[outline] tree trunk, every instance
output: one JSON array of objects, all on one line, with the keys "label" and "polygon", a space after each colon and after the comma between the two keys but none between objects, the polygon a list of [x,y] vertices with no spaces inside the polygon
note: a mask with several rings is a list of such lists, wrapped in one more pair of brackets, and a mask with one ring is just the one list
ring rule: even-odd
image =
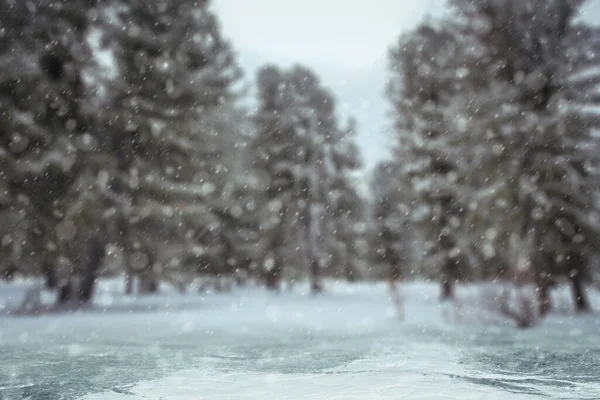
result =
[{"label": "tree trunk", "polygon": [[567,254],[565,267],[568,272],[568,276],[570,281],[574,302],[577,312],[589,312],[591,309],[588,299],[586,295],[583,283],[584,273],[587,260],[585,256],[579,252],[572,251]]},{"label": "tree trunk", "polygon": [[354,267],[347,257],[344,262],[345,267],[344,268],[344,274],[347,281],[348,282],[352,283],[357,281],[358,279],[357,273],[355,271]]},{"label": "tree trunk", "polygon": [[306,242],[305,246],[307,260],[309,260],[309,271],[311,283],[311,290],[313,294],[320,293],[322,290],[322,286],[320,280],[320,267],[318,259],[318,255],[316,247],[320,238],[320,229],[319,224],[320,216],[316,207],[311,205],[312,206],[307,206],[306,213]]},{"label": "tree trunk", "polygon": [[404,302],[402,297],[398,290],[396,283],[402,278],[401,273],[400,264],[397,258],[394,256],[388,258],[387,262],[389,267],[387,273],[387,278],[388,280],[391,298],[395,306],[397,317],[400,319],[404,319]]},{"label": "tree trunk", "polygon": [[104,246],[101,240],[95,237],[91,239],[87,257],[85,270],[83,272],[79,287],[79,300],[81,304],[89,303],[93,296],[98,272],[104,257]]},{"label": "tree trunk", "polygon": [[56,272],[54,268],[54,265],[48,261],[44,261],[42,267],[44,276],[45,286],[48,289],[56,289],[57,285],[57,281]]},{"label": "tree trunk", "polygon": [[591,308],[584,289],[583,284],[581,277],[581,274],[577,272],[578,273],[571,274],[570,278],[572,291],[577,312],[590,312]]},{"label": "tree trunk", "polygon": [[542,249],[541,251],[536,243],[536,249],[532,258],[533,269],[535,276],[536,291],[538,304],[538,311],[541,318],[547,315],[551,308],[550,285],[550,281],[548,273],[545,271],[548,265],[545,259],[541,255]]},{"label": "tree trunk", "polygon": [[538,303],[538,311],[541,318],[547,315],[551,308],[550,285],[549,275],[546,270],[547,266],[543,256],[543,250],[540,230],[535,221],[533,221],[533,253],[531,257],[532,267],[535,277],[536,290]]},{"label": "tree trunk", "polygon": [[72,281],[70,279],[58,285],[58,289],[56,305],[60,306],[64,305],[68,303],[72,300],[74,290]]},{"label": "tree trunk", "polygon": [[313,294],[316,294],[322,292],[323,288],[320,280],[320,276],[319,269],[320,269],[318,261],[314,259],[310,261],[311,284],[311,290]]},{"label": "tree trunk", "polygon": [[265,285],[267,289],[273,291],[278,292],[280,289],[280,275],[281,269],[276,265],[272,268],[265,272]]},{"label": "tree trunk", "polygon": [[[457,261],[451,257],[451,252],[455,245],[455,240],[447,231],[445,234],[443,228],[439,237],[439,244],[440,248],[443,252],[443,256],[444,258],[441,273],[441,294],[440,301],[455,300],[454,285],[456,274]],[[446,219],[446,215],[444,215],[442,221],[442,226],[448,226]]]},{"label": "tree trunk", "polygon": [[140,294],[153,294],[158,292],[158,282],[156,278],[154,272],[148,271],[143,273],[140,277]]},{"label": "tree trunk", "polygon": [[351,267],[349,263],[347,263],[345,271],[346,279],[349,283],[353,283],[357,281],[357,278],[353,268]]},{"label": "tree trunk", "polygon": [[347,248],[346,244],[342,243],[338,246],[339,252],[340,262],[344,267],[344,274],[347,281],[351,283],[355,282],[357,280],[357,276],[349,257]]},{"label": "tree trunk", "polygon": [[393,282],[395,282],[401,279],[401,270],[398,264],[397,260],[393,259],[395,260],[390,260],[389,267],[389,279]]},{"label": "tree trunk", "polygon": [[249,261],[244,263],[243,267],[236,270],[234,275],[235,281],[235,285],[238,287],[243,287],[247,286],[248,280],[250,275],[248,271],[250,270],[250,263]]},{"label": "tree trunk", "polygon": [[151,280],[148,285],[148,293],[149,293],[153,294],[158,292],[159,284],[157,279],[155,275],[153,274],[152,273]]},{"label": "tree trunk", "polygon": [[6,281],[12,281],[15,277],[15,275],[18,271],[18,269],[15,264],[11,263],[4,272],[3,277]]},{"label": "tree trunk", "polygon": [[446,277],[442,280],[441,287],[441,301],[452,300],[454,299],[454,284],[453,280]]},{"label": "tree trunk", "polygon": [[442,275],[441,290],[441,301],[451,300],[455,300],[455,289],[454,268],[456,264],[456,261],[446,255],[446,259],[444,263]]},{"label": "tree trunk", "polygon": [[[544,253],[540,221],[535,220],[533,216],[536,205],[534,199],[530,196],[525,200],[524,209],[525,222],[522,227],[524,236],[531,235],[531,243],[530,256],[531,266],[534,276],[534,282],[536,286],[536,294],[538,306],[538,312],[541,319],[550,311],[551,304],[549,278],[546,270],[547,266],[543,255]],[[526,157],[524,169],[528,169],[528,164],[531,160],[531,157]]]},{"label": "tree trunk", "polygon": [[133,290],[134,276],[130,268],[126,268],[125,285],[125,295],[131,295],[133,294]]},{"label": "tree trunk", "polygon": [[390,278],[389,282],[389,286],[391,298],[395,306],[397,315],[399,319],[404,319],[404,303],[402,297],[398,291],[396,284],[396,279]]},{"label": "tree trunk", "polygon": [[539,313],[541,317],[546,316],[550,310],[551,306],[551,301],[548,280],[545,276],[545,274],[540,274],[543,276],[538,276],[537,281],[537,286],[536,288],[539,307]]},{"label": "tree trunk", "polygon": [[117,220],[117,227],[120,245],[122,252],[122,262],[124,263],[125,273],[125,295],[133,295],[134,274],[131,267],[131,261],[130,259],[131,251],[129,239],[129,223],[123,209],[120,209]]},{"label": "tree trunk", "polygon": [[[319,253],[318,248],[322,240],[321,226],[323,219],[323,215],[320,201],[322,198],[319,185],[316,176],[312,175],[302,180],[301,187],[306,196],[304,209],[305,227],[305,238],[304,249],[308,263],[311,286],[311,290],[313,294],[321,292],[322,288],[320,281],[320,276]],[[314,150],[306,153],[306,161],[309,166],[317,169],[317,154]]]},{"label": "tree trunk", "polygon": [[141,274],[140,279],[140,293],[145,294],[153,294],[158,292],[158,288],[159,284],[155,269],[155,256],[151,252],[147,252],[149,263],[145,271]]}]

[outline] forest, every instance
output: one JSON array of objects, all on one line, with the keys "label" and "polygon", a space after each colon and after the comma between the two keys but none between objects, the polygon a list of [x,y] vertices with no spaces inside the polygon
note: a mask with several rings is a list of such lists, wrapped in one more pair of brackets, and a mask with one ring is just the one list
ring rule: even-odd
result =
[{"label": "forest", "polygon": [[[377,166],[368,178],[367,191],[361,189],[363,161],[354,139],[361,128],[354,118],[341,118],[335,95],[313,70],[303,65],[264,65],[251,77],[236,60],[235,44],[224,38],[219,19],[208,0],[0,0],[0,279],[39,278],[56,294],[56,307],[77,308],[93,302],[96,282],[105,277],[125,276],[125,295],[156,293],[164,281],[185,292],[198,277],[211,277],[217,288],[256,283],[273,292],[292,282],[307,280],[313,293],[325,292],[323,280],[370,281],[386,280],[392,290],[410,280],[438,281],[441,301],[453,301],[456,285],[502,281],[522,298],[519,310],[512,310],[503,296],[496,299],[498,310],[526,327],[553,310],[551,291],[559,284],[569,285],[577,312],[592,311],[588,291],[600,289],[600,50],[600,29],[579,18],[583,0],[448,0],[448,12],[399,35],[388,55],[387,98],[394,135],[393,157]],[[535,288],[533,299],[522,297],[529,287]]]}]

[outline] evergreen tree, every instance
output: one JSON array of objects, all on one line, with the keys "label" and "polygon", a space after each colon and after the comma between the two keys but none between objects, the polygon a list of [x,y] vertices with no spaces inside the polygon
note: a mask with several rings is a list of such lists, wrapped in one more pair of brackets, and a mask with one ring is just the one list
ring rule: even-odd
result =
[{"label": "evergreen tree", "polygon": [[[273,242],[270,246],[273,258],[266,271],[268,286],[277,287],[283,261],[283,249],[290,245],[294,246],[296,254],[308,264],[314,293],[321,290],[320,275],[331,259],[324,235],[327,231],[326,210],[328,206],[331,180],[334,175],[333,146],[340,133],[335,114],[335,105],[332,95],[321,86],[317,77],[305,67],[297,66],[287,71],[271,66],[265,66],[258,75],[259,99],[259,108],[256,120],[258,133],[253,145],[257,152],[256,168],[269,177],[268,204],[279,215],[274,217],[277,221],[281,234],[273,236]],[[294,244],[295,234],[301,234],[300,246]],[[299,250],[304,250],[304,257],[298,254]]]},{"label": "evergreen tree", "polygon": [[[218,197],[219,182],[226,172],[222,161],[224,149],[218,145],[224,142],[219,136],[229,137],[236,134],[226,120],[234,98],[232,86],[240,76],[230,45],[222,38],[216,16],[210,11],[208,1],[181,1],[173,2],[140,0],[117,3],[103,17],[104,42],[114,56],[118,78],[108,85],[107,109],[103,117],[109,133],[104,148],[116,155],[117,163],[112,172],[114,179],[110,186],[119,206],[118,224],[125,253],[139,260],[143,291],[156,291],[156,273],[153,269],[153,260],[157,260],[156,243],[165,240],[154,235],[158,233],[154,228],[142,229],[139,223],[148,220],[149,226],[164,226],[164,217],[151,211],[173,206],[174,199],[188,203],[209,202],[210,198]],[[129,260],[129,276],[134,274]]]},{"label": "evergreen tree", "polygon": [[[441,239],[439,249],[455,246],[478,271],[480,276],[488,275],[490,266],[504,274],[507,265],[514,264],[521,247],[529,253],[531,273],[538,287],[540,314],[545,314],[549,308],[549,282],[552,274],[572,270],[573,284],[580,309],[587,308],[580,289],[586,258],[597,252],[599,226],[595,222],[597,190],[595,186],[598,144],[592,133],[598,117],[584,107],[594,103],[595,71],[597,60],[590,50],[597,47],[599,33],[594,29],[576,24],[574,19],[582,1],[488,1],[474,2],[458,0],[452,2],[456,13],[438,24],[426,23],[408,36],[392,54],[393,66],[399,66],[403,73],[395,73],[390,88],[391,97],[397,111],[398,130],[401,135],[400,147],[406,157],[421,162],[417,174],[407,175],[407,180],[427,182],[428,191],[444,201],[435,200],[439,211],[433,220],[440,225],[438,231],[453,232],[442,227],[444,221],[454,221],[455,233]],[[568,261],[554,267],[556,260],[579,260],[577,269]],[[444,203],[457,210],[458,214],[450,213]]]},{"label": "evergreen tree", "polygon": [[[411,219],[414,228],[420,232],[427,251],[442,281],[442,299],[453,298],[453,282],[466,274],[465,261],[460,255],[464,249],[464,210],[472,189],[468,183],[469,161],[461,152],[468,145],[461,131],[454,129],[453,101],[455,95],[461,88],[461,77],[455,73],[465,57],[453,32],[446,29],[424,25],[413,32],[401,37],[400,44],[391,51],[391,63],[394,74],[387,90],[396,112],[396,128],[398,135],[397,164],[402,165],[398,171],[408,193],[402,193],[406,201],[402,204],[384,197],[381,204],[380,217],[397,212],[396,208],[403,204],[410,207],[413,213],[423,212],[423,216]],[[387,222],[397,226],[394,233],[389,226],[384,229],[382,235],[399,235],[399,222]]]},{"label": "evergreen tree", "polygon": [[356,132],[356,122],[351,119],[346,129],[340,129],[332,136],[329,156],[331,160],[332,167],[327,178],[330,182],[326,195],[327,199],[327,218],[330,223],[330,229],[327,236],[334,242],[328,245],[337,256],[333,260],[333,265],[338,268],[333,274],[345,276],[348,280],[353,281],[360,278],[364,268],[365,256],[364,244],[366,232],[365,222],[366,214],[365,200],[359,192],[356,183],[356,174],[361,166],[359,155],[354,140]]},{"label": "evergreen tree", "polygon": [[[492,78],[483,88],[487,93],[489,107],[479,109],[468,125],[482,128],[491,136],[489,140],[504,153],[513,167],[509,178],[519,185],[513,190],[515,203],[521,211],[523,237],[531,246],[531,265],[537,286],[541,315],[549,310],[549,281],[553,272],[567,272],[571,277],[579,309],[588,308],[580,288],[587,257],[597,251],[599,226],[595,221],[597,188],[594,182],[597,172],[599,143],[591,131],[596,127],[597,115],[586,110],[586,106],[594,104],[595,85],[589,73],[595,70],[599,61],[590,53],[590,48],[597,48],[600,31],[577,23],[575,19],[583,1],[550,1],[532,0],[527,2],[500,4],[490,1],[474,4],[464,1],[454,1],[459,14],[456,19],[465,36],[479,48],[485,61],[475,67]],[[552,265],[547,259],[559,261],[558,271]]]},{"label": "evergreen tree", "polygon": [[0,55],[0,134],[0,160],[2,175],[3,206],[11,209],[19,222],[14,224],[16,236],[26,237],[27,251],[17,250],[23,258],[17,262],[22,265],[31,262],[39,272],[44,274],[50,287],[58,285],[63,293],[74,293],[71,276],[76,272],[70,268],[60,268],[59,260],[65,258],[64,249],[69,247],[69,240],[61,235],[60,227],[69,226],[78,229],[67,216],[73,186],[84,169],[81,165],[93,149],[97,136],[92,86],[88,82],[94,77],[95,69],[87,39],[94,16],[95,1],[56,1],[20,2],[4,0],[0,3],[1,14]]}]

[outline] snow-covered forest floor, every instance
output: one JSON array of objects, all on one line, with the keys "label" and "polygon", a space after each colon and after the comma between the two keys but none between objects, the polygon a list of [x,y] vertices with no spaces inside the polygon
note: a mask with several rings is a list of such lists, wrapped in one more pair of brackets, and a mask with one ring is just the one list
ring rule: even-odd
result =
[{"label": "snow-covered forest floor", "polygon": [[[128,298],[122,296],[122,281],[111,280],[100,282],[92,311],[34,316],[0,316],[0,399],[43,398],[87,399],[263,399],[267,396],[279,399],[336,399],[475,398],[497,399],[538,397],[591,399],[600,397],[600,319],[599,315],[576,316],[566,310],[555,313],[533,329],[518,330],[508,323],[497,323],[477,317],[476,307],[464,307],[460,319],[448,305],[439,306],[437,284],[420,282],[403,285],[402,296],[405,300],[404,318],[400,321],[386,284],[352,284],[328,282],[324,293],[315,297],[309,294],[307,285],[299,284],[276,295],[255,287],[235,288],[230,293],[180,294],[163,286],[161,294],[152,297]],[[493,289],[482,284],[458,288],[458,296],[465,305],[483,297]],[[0,296],[6,306],[17,303],[28,283],[2,285]],[[555,289],[555,300],[568,301],[566,288]],[[600,304],[600,294],[590,291],[590,299],[597,308]]]}]

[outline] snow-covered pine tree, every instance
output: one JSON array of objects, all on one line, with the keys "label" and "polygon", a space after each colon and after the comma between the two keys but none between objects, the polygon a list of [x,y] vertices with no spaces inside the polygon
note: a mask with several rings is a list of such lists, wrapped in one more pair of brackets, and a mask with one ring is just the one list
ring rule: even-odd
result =
[{"label": "snow-covered pine tree", "polygon": [[329,245],[330,249],[337,257],[333,258],[333,273],[337,276],[343,276],[350,281],[360,279],[363,271],[365,261],[364,242],[366,238],[365,224],[366,220],[366,201],[358,190],[357,183],[357,173],[362,166],[355,140],[357,129],[356,122],[351,118],[346,129],[338,129],[331,136],[328,156],[331,160],[327,178],[330,182],[326,197],[327,220],[329,227],[328,238],[332,241]]},{"label": "snow-covered pine tree", "polygon": [[[142,290],[152,291],[156,289],[156,281],[150,260],[157,260],[156,245],[162,239],[153,235],[154,229],[137,232],[136,223],[144,219],[162,219],[162,223],[168,224],[174,220],[151,211],[166,207],[178,212],[182,209],[189,213],[194,211],[193,203],[210,203],[209,198],[216,198],[221,185],[216,181],[227,171],[222,161],[224,149],[219,145],[239,131],[230,129],[228,118],[234,96],[233,85],[240,76],[230,45],[222,38],[218,22],[207,1],[139,1],[113,2],[103,15],[103,42],[114,58],[117,77],[107,85],[107,108],[103,116],[109,132],[106,148],[116,155],[116,166],[111,173],[114,177],[111,187],[119,202],[119,224],[125,253],[146,261],[138,263],[143,277]],[[197,218],[204,216],[204,207],[199,207]],[[196,227],[206,225],[211,225],[206,221],[197,221]]]},{"label": "snow-covered pine tree", "polygon": [[[259,99],[259,109],[256,117],[257,135],[254,146],[257,152],[256,168],[269,177],[268,194],[270,207],[277,211],[282,234],[274,236],[271,252],[273,262],[268,265],[267,286],[276,286],[283,262],[281,255],[282,249],[289,245],[295,246],[297,250],[304,250],[304,256],[310,272],[313,292],[321,291],[320,276],[330,257],[324,239],[327,199],[329,187],[328,171],[333,168],[331,153],[331,142],[338,129],[333,97],[320,83],[315,74],[305,67],[295,66],[288,70],[282,70],[273,66],[266,66],[259,73],[258,79]],[[297,234],[301,234],[301,245],[290,243]]]},{"label": "snow-covered pine tree", "polygon": [[27,251],[19,252],[29,260],[19,260],[20,265],[31,265],[35,272],[45,274],[48,287],[59,286],[59,300],[71,298],[73,293],[71,278],[74,272],[69,268],[60,268],[58,260],[62,258],[59,227],[73,224],[66,217],[69,206],[69,194],[82,169],[82,162],[93,148],[89,145],[97,139],[97,132],[92,101],[93,91],[88,81],[93,75],[94,62],[88,40],[89,28],[93,22],[95,1],[50,1],[24,2],[5,0],[0,2],[1,15],[0,52],[0,161],[2,172],[3,199],[18,213],[20,222],[15,227],[15,234],[26,237]]},{"label": "snow-covered pine tree", "polygon": [[[530,0],[522,2],[489,0],[477,2],[454,0],[456,14],[453,21],[460,31],[464,43],[468,43],[480,52],[479,61],[472,61],[467,69],[471,93],[461,98],[469,116],[468,129],[484,135],[491,150],[479,156],[490,164],[491,157],[504,159],[499,169],[506,174],[500,177],[513,192],[507,202],[521,211],[522,241],[530,244],[530,261],[538,295],[540,314],[544,315],[549,309],[549,281],[552,274],[565,273],[571,278],[577,306],[582,310],[589,308],[580,285],[589,257],[598,251],[600,227],[597,221],[597,179],[600,143],[593,133],[598,123],[597,113],[591,108],[596,102],[598,58],[595,54],[600,44],[600,31],[577,21],[577,13],[584,2],[579,0],[552,1]],[[488,180],[482,189],[488,189],[499,180]]]},{"label": "snow-covered pine tree", "polygon": [[464,55],[458,37],[452,30],[425,23],[412,32],[402,36],[390,54],[392,75],[388,88],[388,95],[392,103],[395,117],[395,125],[398,136],[396,162],[399,167],[400,180],[405,186],[402,196],[407,200],[399,204],[396,199],[384,199],[381,212],[387,215],[386,208],[395,209],[403,204],[410,207],[412,230],[421,234],[426,243],[426,248],[442,280],[442,299],[453,298],[453,282],[468,273],[464,253],[469,254],[464,238],[465,205],[472,190],[466,178],[469,173],[469,161],[463,154],[466,137],[464,132],[454,129],[453,116],[450,112],[456,92],[460,90],[462,78],[457,72],[462,65]]},{"label": "snow-covered pine tree", "polygon": [[[490,266],[489,259],[498,259],[496,270],[517,269],[515,255],[523,245],[530,254],[531,275],[537,284],[540,314],[545,314],[549,308],[549,283],[551,274],[570,272],[578,307],[585,309],[587,305],[581,290],[581,278],[586,268],[586,259],[597,252],[599,226],[596,222],[598,143],[593,133],[598,116],[589,106],[595,103],[598,30],[576,23],[575,16],[582,2],[533,0],[521,2],[491,0],[476,2],[457,0],[452,2],[456,14],[438,24],[426,23],[411,34],[412,39],[397,48],[397,53],[411,56],[393,65],[403,65],[404,74],[397,75],[391,86],[392,99],[397,109],[399,131],[428,132],[428,137],[416,146],[408,145],[406,158],[435,147],[434,159],[448,163],[455,188],[462,187],[453,197],[461,200],[464,216],[459,237],[471,241],[460,248],[472,264]],[[432,123],[444,132],[440,142]],[[428,174],[422,169],[414,176],[420,180]],[[448,213],[441,209],[438,218]],[[420,137],[409,133],[408,139]],[[424,96],[427,102],[417,101]]]}]

